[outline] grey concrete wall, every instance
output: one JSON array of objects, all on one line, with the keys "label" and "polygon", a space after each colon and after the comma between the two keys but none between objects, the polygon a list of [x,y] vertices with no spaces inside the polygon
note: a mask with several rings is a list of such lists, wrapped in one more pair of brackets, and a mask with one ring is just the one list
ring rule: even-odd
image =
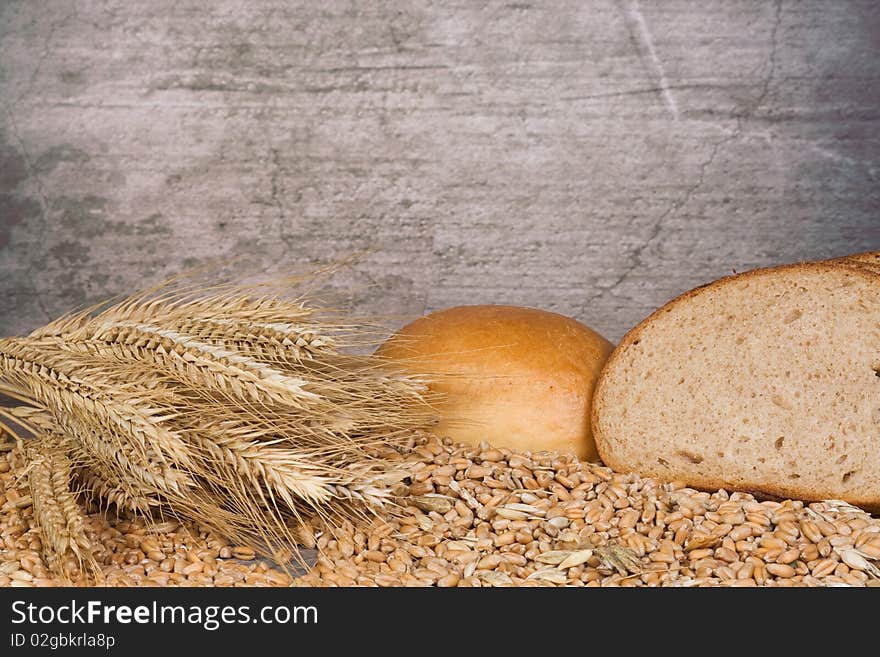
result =
[{"label": "grey concrete wall", "polygon": [[3,0],[0,11],[0,335],[25,331],[77,305],[140,287],[197,264],[238,258],[229,273],[298,271],[368,248],[370,253],[334,284],[355,311],[392,317],[395,322],[450,304],[485,302],[532,305],[575,316],[614,340],[669,297],[736,269],[880,249],[880,3],[869,1],[633,0],[331,2],[151,0],[147,2]]}]

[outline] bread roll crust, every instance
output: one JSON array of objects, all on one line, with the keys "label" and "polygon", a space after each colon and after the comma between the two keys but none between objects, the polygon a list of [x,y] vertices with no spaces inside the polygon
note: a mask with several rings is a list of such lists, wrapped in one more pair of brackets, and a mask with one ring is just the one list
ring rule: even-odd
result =
[{"label": "bread roll crust", "polygon": [[432,431],[470,445],[485,441],[496,446],[529,451],[556,450],[572,453],[583,459],[598,460],[590,428],[590,409],[593,389],[600,369],[613,347],[610,342],[582,323],[559,314],[537,309],[502,305],[475,305],[448,308],[418,319],[403,328],[377,350],[377,356],[391,359],[413,372],[429,375],[434,388],[445,396],[440,409],[441,422]]}]

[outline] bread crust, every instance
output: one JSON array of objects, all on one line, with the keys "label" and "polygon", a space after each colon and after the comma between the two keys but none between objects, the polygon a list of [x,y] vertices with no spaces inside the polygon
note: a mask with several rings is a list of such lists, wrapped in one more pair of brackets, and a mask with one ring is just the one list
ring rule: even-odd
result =
[{"label": "bread crust", "polygon": [[833,263],[853,267],[858,267],[868,271],[874,274],[880,275],[880,252],[867,252],[858,254],[826,260],[825,263]]},{"label": "bread crust", "polygon": [[599,460],[590,431],[590,411],[594,384],[600,368],[614,347],[611,343],[584,324],[566,316],[542,310],[515,306],[476,305],[447,308],[418,319],[404,327],[375,352],[378,357],[387,358],[411,372],[429,377],[431,388],[444,396],[438,405],[439,423],[431,431],[467,444],[485,440],[497,446],[531,451],[555,450],[573,453],[585,460]]},{"label": "bread crust", "polygon": [[[600,457],[606,465],[617,471],[628,471],[630,466],[617,460],[607,448],[607,436],[603,433],[600,423],[600,417],[605,410],[608,373],[615,370],[619,361],[630,347],[641,339],[644,331],[659,317],[676,307],[703,293],[708,288],[717,289],[746,280],[755,279],[776,272],[821,271],[840,271],[865,278],[875,284],[878,273],[871,267],[842,259],[814,262],[801,262],[752,270],[727,276],[684,292],[660,307],[624,335],[600,372],[594,391],[591,413],[591,430]],[[793,498],[808,501],[819,501],[823,497],[812,489],[793,485],[780,486],[770,482],[750,482],[747,488],[750,493],[777,499]],[[686,482],[689,486],[702,490],[717,490],[722,488],[732,490],[747,490],[743,485],[710,476],[689,475]],[[850,498],[846,501],[873,512],[880,512],[880,490],[876,498]],[[658,474],[648,471],[641,473],[652,477]]]}]

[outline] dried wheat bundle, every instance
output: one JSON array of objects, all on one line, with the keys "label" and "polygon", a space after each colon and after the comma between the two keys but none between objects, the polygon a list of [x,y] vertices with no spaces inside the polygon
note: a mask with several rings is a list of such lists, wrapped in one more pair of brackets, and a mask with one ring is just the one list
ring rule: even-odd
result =
[{"label": "dried wheat bundle", "polygon": [[[66,510],[73,493],[63,494],[61,485],[74,470],[83,493],[99,502],[156,518],[168,515],[197,522],[235,541],[258,541],[269,550],[294,542],[300,528],[316,517],[334,523],[386,504],[393,486],[407,474],[395,471],[381,456],[383,450],[403,443],[414,430],[432,422],[433,412],[425,382],[394,370],[376,358],[352,353],[351,347],[376,340],[373,328],[347,323],[329,312],[316,310],[302,297],[290,301],[267,286],[184,287],[171,284],[130,297],[103,309],[95,308],[62,317],[26,336],[0,339],[0,392],[31,405],[4,415],[30,428],[37,437],[27,452],[34,460],[32,480],[46,500],[64,500]],[[89,551],[69,516],[61,515],[67,532],[60,532],[59,504],[45,502],[37,514],[51,550],[61,556],[71,552],[81,561]],[[61,470],[51,491],[42,484]]]}]

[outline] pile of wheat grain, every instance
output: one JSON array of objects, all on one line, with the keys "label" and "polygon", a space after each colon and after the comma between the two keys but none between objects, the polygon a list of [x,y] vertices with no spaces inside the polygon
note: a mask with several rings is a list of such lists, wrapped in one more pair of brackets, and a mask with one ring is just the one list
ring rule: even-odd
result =
[{"label": "pile of wheat grain", "polygon": [[[843,502],[758,501],[746,493],[699,492],[674,483],[664,483],[550,453],[530,454],[501,449],[453,445],[430,436],[419,436],[400,448],[383,450],[383,457],[404,464],[412,476],[394,490],[399,507],[363,525],[345,521],[331,528],[313,526],[303,540],[319,549],[318,561],[308,574],[293,580],[262,562],[235,560],[235,555],[253,558],[253,549],[240,545],[237,550],[193,525],[176,525],[170,534],[130,519],[114,522],[99,514],[88,515],[87,537],[98,547],[101,571],[109,585],[435,586],[877,586],[880,582],[880,520]],[[33,510],[26,491],[9,487],[0,507],[0,585],[50,585],[46,567],[40,559],[39,535],[30,529]],[[0,465],[6,482],[25,464],[14,449]]]},{"label": "pile of wheat grain", "polygon": [[880,519],[840,501],[805,504],[799,501],[760,502],[745,493],[699,492],[676,483],[665,483],[551,453],[526,454],[484,445],[473,449],[426,436],[416,446],[407,469],[414,474],[406,492],[406,512],[399,518],[374,524],[368,532],[351,527],[345,534],[324,535],[317,541],[322,554],[312,572],[296,583],[349,585],[530,586],[539,585],[600,586],[870,586],[880,585]]}]

